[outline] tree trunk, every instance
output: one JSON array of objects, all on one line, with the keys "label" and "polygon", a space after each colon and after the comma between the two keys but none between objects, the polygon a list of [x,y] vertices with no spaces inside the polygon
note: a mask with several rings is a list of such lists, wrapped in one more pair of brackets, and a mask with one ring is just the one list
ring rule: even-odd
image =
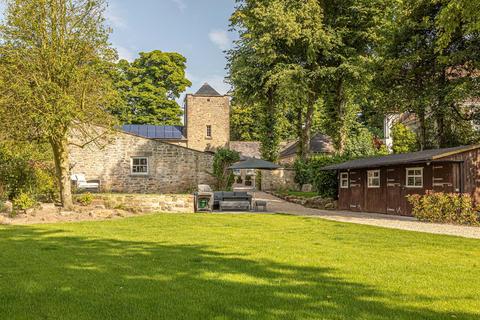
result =
[{"label": "tree trunk", "polygon": [[64,209],[69,210],[73,209],[73,202],[71,189],[70,170],[70,166],[68,148],[68,143],[65,138],[58,141],[51,140],[50,142],[53,152],[57,178],[58,182],[59,182],[61,202]]},{"label": "tree trunk", "polygon": [[419,118],[420,132],[419,136],[420,150],[424,150],[426,147],[426,129],[425,116],[424,112],[420,112],[419,114]]},{"label": "tree trunk", "polygon": [[266,113],[263,117],[264,121],[264,128],[265,132],[262,137],[261,142],[261,148],[262,158],[269,161],[273,162],[277,161],[278,157],[278,146],[279,144],[277,132],[277,120],[276,107],[274,97],[274,90],[270,89],[267,95],[266,108]]},{"label": "tree trunk", "polygon": [[316,96],[313,92],[309,96],[306,115],[305,116],[305,121],[304,125],[302,129],[302,134],[301,143],[302,141],[301,150],[301,156],[302,160],[307,160],[308,156],[309,158],[310,150],[311,130],[313,122],[313,118],[315,109]]},{"label": "tree trunk", "polygon": [[297,152],[297,156],[300,158],[302,158],[302,147],[304,143],[303,138],[303,109],[302,107],[298,107],[297,114],[297,125],[296,132],[298,139]]},{"label": "tree trunk", "polygon": [[446,85],[446,70],[443,70],[438,83],[441,89],[438,93],[438,104],[436,110],[436,124],[438,132],[437,143],[440,148],[444,147],[448,147],[448,134],[446,129],[445,118],[445,110],[449,107],[446,104],[446,98],[444,94],[445,90],[443,90]]},{"label": "tree trunk", "polygon": [[343,154],[345,150],[348,135],[347,128],[345,125],[345,119],[346,106],[347,102],[345,96],[344,88],[344,84],[343,80],[340,80],[337,85],[337,87],[335,99],[337,111],[338,120],[340,125],[339,127],[338,148],[338,153]]}]

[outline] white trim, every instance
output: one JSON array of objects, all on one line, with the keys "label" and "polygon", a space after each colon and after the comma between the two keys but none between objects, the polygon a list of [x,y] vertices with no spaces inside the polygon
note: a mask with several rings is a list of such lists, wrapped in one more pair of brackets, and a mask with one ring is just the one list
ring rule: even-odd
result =
[{"label": "white trim", "polygon": [[[423,188],[424,182],[424,167],[408,167],[410,168],[406,168],[406,177],[405,186],[408,188]],[[421,184],[420,186],[414,185],[412,186],[408,184],[408,180],[410,176],[411,177],[416,178],[421,177]],[[419,170],[421,171],[421,175],[420,176],[416,175],[409,175],[408,172],[410,170]]]},{"label": "white trim", "polygon": [[[144,176],[149,175],[149,168],[150,170],[149,163],[149,158],[144,156],[136,156],[130,158],[130,173],[131,175],[140,176]],[[146,159],[146,167],[147,168],[146,172],[133,172],[134,163],[133,165],[134,159]],[[145,165],[136,165],[139,166],[145,166]]]},{"label": "white trim", "polygon": [[[381,174],[379,169],[375,169],[377,170],[367,170],[367,188],[380,188],[381,186]],[[378,179],[378,185],[371,185],[371,178],[374,179]],[[369,177],[370,173],[378,173],[378,174],[377,178],[376,176]]]},{"label": "white trim", "polygon": [[[347,172],[341,172],[340,175],[340,188],[343,189],[348,189],[349,187],[349,173]],[[345,186],[344,187],[342,182],[345,181],[346,178],[347,185]],[[346,176],[346,177],[344,176],[345,174]]]}]

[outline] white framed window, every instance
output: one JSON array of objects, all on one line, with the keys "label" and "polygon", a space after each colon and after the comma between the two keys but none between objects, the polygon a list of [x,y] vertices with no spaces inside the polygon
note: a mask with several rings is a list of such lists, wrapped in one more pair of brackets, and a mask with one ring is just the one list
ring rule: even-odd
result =
[{"label": "white framed window", "polygon": [[136,175],[148,175],[149,169],[148,157],[132,157],[131,160],[131,174]]},{"label": "white framed window", "polygon": [[206,136],[207,138],[211,138],[212,136],[212,127],[211,125],[207,125],[206,128]]},{"label": "white framed window", "polygon": [[370,188],[379,188],[380,186],[380,170],[368,170],[367,173],[367,179],[368,177],[367,183],[367,187]]},{"label": "white framed window", "polygon": [[407,168],[406,171],[406,186],[410,188],[423,188],[423,167],[417,167],[415,168]]},{"label": "white framed window", "polygon": [[344,172],[340,173],[340,188],[344,188],[345,189],[349,188],[349,173],[347,172]]},{"label": "white framed window", "polygon": [[245,175],[248,176],[255,176],[256,174],[256,173],[255,169],[246,169],[245,171]]}]

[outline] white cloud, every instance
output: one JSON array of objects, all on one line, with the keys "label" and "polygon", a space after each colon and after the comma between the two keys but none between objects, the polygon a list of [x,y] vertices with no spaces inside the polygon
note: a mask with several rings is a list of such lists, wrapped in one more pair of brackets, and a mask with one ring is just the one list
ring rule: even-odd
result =
[{"label": "white cloud", "polygon": [[131,50],[128,48],[121,46],[117,45],[113,45],[116,49],[119,56],[119,59],[124,59],[130,62],[131,62],[134,60],[135,60],[136,53],[135,53]]},{"label": "white cloud", "polygon": [[185,2],[183,1],[185,0],[172,0],[177,6],[180,11],[183,12],[187,9],[187,6]]},{"label": "white cloud", "polygon": [[209,34],[209,38],[216,46],[222,50],[226,50],[230,48],[231,44],[231,40],[227,31],[223,30],[211,30]]},{"label": "white cloud", "polygon": [[127,28],[127,24],[125,20],[119,13],[115,6],[111,3],[107,8],[105,12],[105,17],[109,25],[114,28],[125,29]]}]

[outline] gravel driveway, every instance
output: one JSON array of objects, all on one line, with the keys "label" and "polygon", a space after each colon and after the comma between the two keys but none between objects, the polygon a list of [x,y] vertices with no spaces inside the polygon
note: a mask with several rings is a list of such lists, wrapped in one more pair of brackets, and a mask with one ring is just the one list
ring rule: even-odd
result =
[{"label": "gravel driveway", "polygon": [[344,211],[330,211],[307,208],[300,205],[288,202],[268,194],[261,192],[256,192],[256,200],[266,200],[268,203],[268,212],[283,213],[301,216],[308,216],[337,221],[354,223],[406,230],[430,233],[438,234],[451,235],[463,237],[480,239],[480,227],[473,227],[444,224],[429,223],[421,222],[412,217],[395,216],[382,214]]}]

